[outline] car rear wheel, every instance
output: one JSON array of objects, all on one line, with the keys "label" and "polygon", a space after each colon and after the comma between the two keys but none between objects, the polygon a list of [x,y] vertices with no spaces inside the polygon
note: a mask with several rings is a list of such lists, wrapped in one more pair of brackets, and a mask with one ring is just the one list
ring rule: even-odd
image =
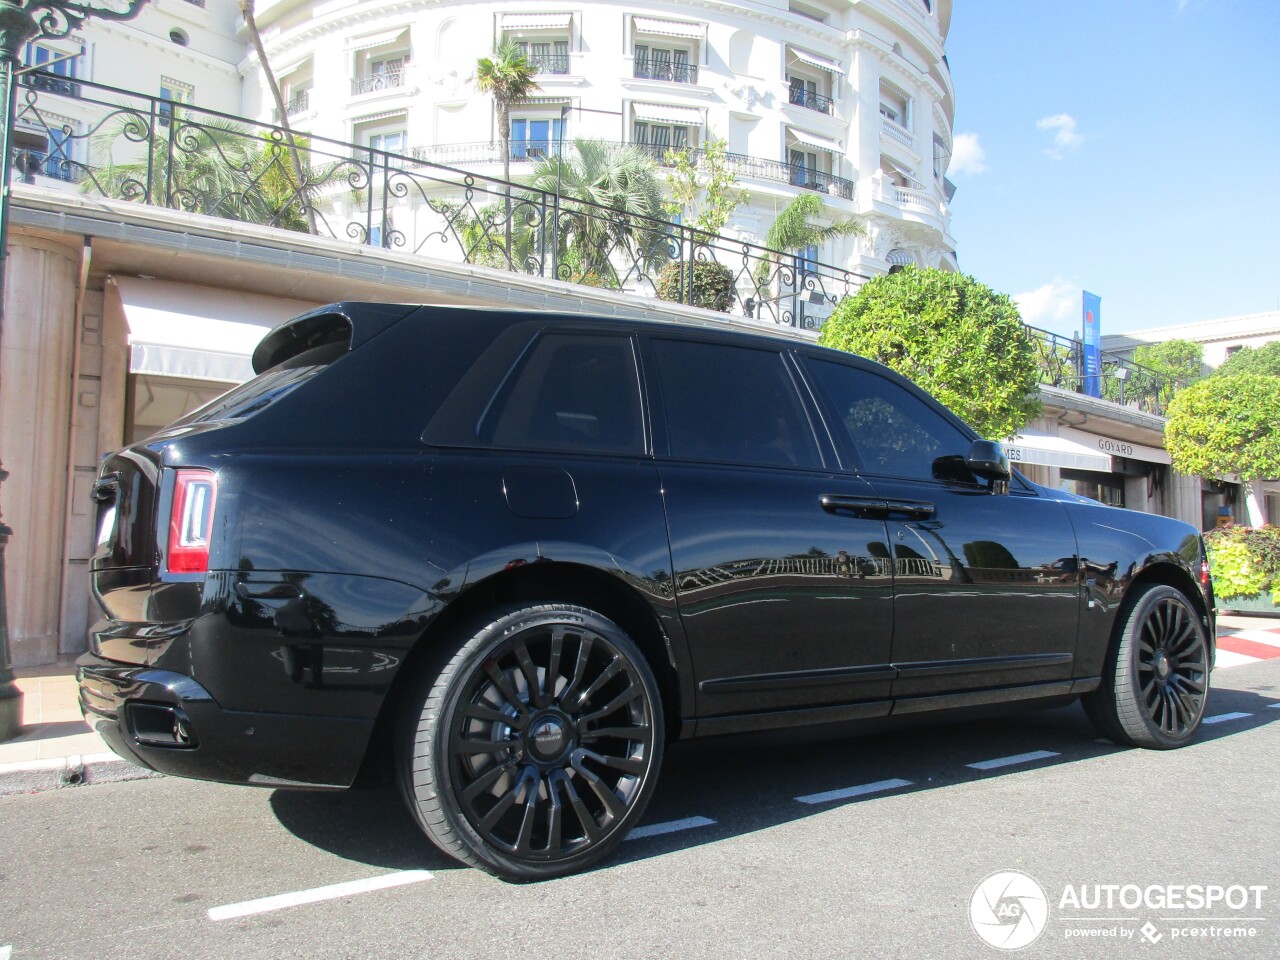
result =
[{"label": "car rear wheel", "polygon": [[580,870],[607,856],[641,817],[656,784],[663,748],[662,706],[656,683],[646,660],[628,636],[608,618],[582,607],[554,604],[510,610],[473,632],[439,673],[423,679],[402,723],[399,771],[402,790],[419,825],[442,851],[511,881],[553,878]]},{"label": "car rear wheel", "polygon": [[1207,629],[1185,595],[1172,587],[1152,584],[1141,588],[1122,620],[1099,688],[1083,698],[1087,714],[1101,733],[1120,744],[1161,749],[1180,747],[1189,741],[1199,727],[1207,706],[1210,667]]}]

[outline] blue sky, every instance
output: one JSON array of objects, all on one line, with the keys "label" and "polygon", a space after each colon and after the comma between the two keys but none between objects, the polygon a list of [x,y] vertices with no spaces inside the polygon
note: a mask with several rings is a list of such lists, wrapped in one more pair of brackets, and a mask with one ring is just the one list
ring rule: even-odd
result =
[{"label": "blue sky", "polygon": [[1017,299],[1027,322],[1060,332],[1079,329],[1081,288],[1101,295],[1103,333],[1189,322],[1280,309],[1280,4],[1274,0],[956,0],[947,50],[956,92],[955,150],[949,175],[959,188],[952,204],[952,230],[962,271]]}]

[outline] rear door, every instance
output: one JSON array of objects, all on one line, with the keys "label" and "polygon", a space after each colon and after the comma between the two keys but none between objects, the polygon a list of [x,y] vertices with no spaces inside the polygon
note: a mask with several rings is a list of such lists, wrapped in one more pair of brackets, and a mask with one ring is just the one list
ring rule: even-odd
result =
[{"label": "rear door", "polygon": [[667,518],[677,599],[698,683],[699,729],[732,729],[734,715],[812,707],[856,705],[845,716],[885,713],[892,674],[888,667],[892,626],[892,582],[885,528],[875,493],[865,481],[830,469],[833,453],[815,431],[816,412],[799,383],[793,360],[783,348],[721,342],[690,336],[654,337],[647,342],[646,363],[655,410],[655,444]]},{"label": "rear door", "polygon": [[[1065,681],[1071,677],[1078,624],[1080,587],[1076,574],[1074,533],[1062,504],[1040,498],[1032,487],[1015,478],[1010,494],[1000,496],[970,474],[962,461],[973,438],[946,413],[915,390],[868,367],[810,356],[804,360],[841,448],[841,461],[861,474],[887,504],[895,578],[893,664],[899,673],[892,690],[897,698]],[[895,713],[930,705],[923,702],[895,705]]]}]

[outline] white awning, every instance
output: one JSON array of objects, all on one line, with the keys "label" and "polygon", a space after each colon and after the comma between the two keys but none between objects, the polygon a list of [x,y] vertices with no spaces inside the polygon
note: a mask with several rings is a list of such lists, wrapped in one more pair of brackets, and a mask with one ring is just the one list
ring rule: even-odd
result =
[{"label": "white awning", "polygon": [[346,47],[347,52],[355,52],[393,44],[401,40],[407,32],[408,27],[404,26],[394,29],[366,35],[349,40]]},{"label": "white awning", "polygon": [[1054,436],[1028,430],[1002,444],[1013,466],[1017,467],[1021,463],[1027,463],[1106,473],[1112,472],[1111,456],[1100,453],[1097,449],[1064,437]]},{"label": "white awning", "polygon": [[571,26],[572,18],[572,13],[547,13],[517,14],[507,13],[502,16],[501,26],[503,30],[536,30],[567,29]]},{"label": "white awning", "polygon": [[831,59],[800,48],[793,47],[789,49],[793,57],[803,63],[837,76],[844,76],[844,72],[838,63]]},{"label": "white awning", "polygon": [[315,307],[316,303],[179,283],[127,277],[111,277],[108,290],[114,290],[127,323],[131,373],[236,383],[252,378],[251,354],[266,333],[283,321]]},{"label": "white awning", "polygon": [[1172,463],[1171,457],[1165,449],[1093,434],[1080,430],[1067,427],[1060,427],[1060,435],[1066,438],[1090,447],[1099,452],[1112,456],[1118,456],[1153,463],[1168,465]]},{"label": "white awning", "polygon": [[636,32],[653,35],[677,37],[699,40],[703,38],[704,32],[703,24],[637,16],[632,19]]},{"label": "white awning", "polygon": [[834,155],[842,156],[844,152],[843,147],[835,141],[825,137],[795,128],[789,128],[790,134],[797,142]]},{"label": "white awning", "polygon": [[702,122],[702,113],[700,109],[681,106],[636,102],[632,104],[635,119],[644,121],[674,124],[688,126],[700,126]]}]

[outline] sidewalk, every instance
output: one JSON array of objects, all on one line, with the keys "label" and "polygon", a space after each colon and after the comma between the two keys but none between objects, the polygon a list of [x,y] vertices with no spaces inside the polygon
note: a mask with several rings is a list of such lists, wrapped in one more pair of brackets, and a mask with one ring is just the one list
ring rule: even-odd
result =
[{"label": "sidewalk", "polygon": [[[80,713],[72,659],[49,665],[15,670],[18,685],[23,692],[23,734],[0,745],[0,795],[98,782],[158,776],[112,754],[98,734],[89,728]],[[1218,670],[1280,656],[1280,618],[1226,615],[1218,617]]]}]

